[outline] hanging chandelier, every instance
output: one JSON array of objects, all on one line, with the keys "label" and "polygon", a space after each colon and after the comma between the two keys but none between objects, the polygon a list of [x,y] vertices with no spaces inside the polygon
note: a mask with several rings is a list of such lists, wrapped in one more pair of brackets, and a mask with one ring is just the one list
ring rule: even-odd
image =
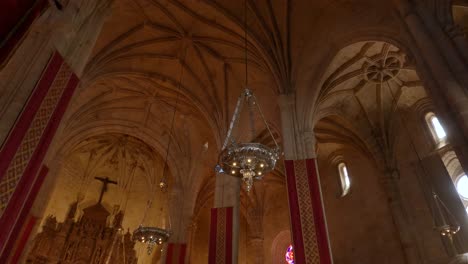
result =
[{"label": "hanging chandelier", "polygon": [[[257,102],[255,97],[249,89],[245,89],[238,100],[225,142],[219,158],[218,164],[216,168],[217,173],[222,173],[241,178],[246,186],[246,190],[250,191],[255,180],[260,180],[264,175],[273,170],[280,155],[280,149],[269,127]],[[253,116],[252,112],[254,107],[258,110],[270,136],[273,140],[275,147],[271,148],[260,143],[254,142],[241,142],[233,135],[233,131],[238,131],[237,127],[241,112],[244,104],[248,104],[251,118]],[[254,131],[253,122],[250,122],[251,130]]]},{"label": "hanging chandelier", "polygon": [[[168,241],[170,236],[170,232],[165,229],[157,227],[143,225],[147,216],[148,212],[151,207],[152,201],[148,201],[147,206],[144,213],[143,219],[141,223],[138,228],[134,230],[133,235],[133,240],[141,243],[146,244],[147,252],[148,255],[151,255],[155,246],[160,245]],[[152,195],[153,198],[156,195]]]},{"label": "hanging chandelier", "polygon": [[433,204],[432,209],[433,213],[434,229],[438,231],[441,236],[448,237],[452,243],[453,236],[457,234],[460,229],[460,225],[456,219],[456,217],[451,213],[449,209],[434,191],[432,195],[433,200]]},{"label": "hanging chandelier", "polygon": [[133,238],[137,241],[142,243],[147,244],[147,251],[148,255],[150,255],[156,245],[161,245],[166,242],[167,242],[170,236],[170,233],[166,230],[161,228],[155,227],[148,227],[140,225],[133,233]]},{"label": "hanging chandelier", "polygon": [[[245,77],[245,89],[238,99],[237,103],[229,128],[221,153],[219,157],[218,164],[215,169],[217,173],[222,173],[241,178],[246,186],[246,190],[250,191],[255,180],[260,180],[264,175],[273,170],[280,155],[280,149],[266,121],[256,98],[248,87],[247,30],[247,0],[244,3],[244,33]],[[242,142],[233,135],[233,131],[239,131],[238,127],[240,116],[245,103],[249,109],[250,123],[250,131],[252,131],[252,139],[255,138],[254,115],[254,108],[258,111],[267,130],[276,147],[272,148],[257,142]]]},{"label": "hanging chandelier", "polygon": [[[170,232],[162,228],[141,225],[133,232],[133,236],[134,240],[142,243],[147,244],[147,252],[149,256],[151,254],[155,246],[160,245],[168,241],[170,236]],[[177,92],[176,102],[175,103],[171,120],[171,124],[168,143],[166,151],[162,176],[158,185],[162,192],[166,192],[168,186],[167,181],[167,177],[166,170],[167,172],[169,152],[172,141],[172,136],[174,128],[175,118],[179,101],[180,92]],[[179,91],[182,84],[183,70],[183,66],[182,62],[185,58],[187,49],[186,45],[183,49],[184,53],[180,60],[180,73],[179,82],[177,88]],[[147,214],[148,209],[151,207],[152,201],[148,201],[147,207],[144,215],[142,223],[145,219]]]}]

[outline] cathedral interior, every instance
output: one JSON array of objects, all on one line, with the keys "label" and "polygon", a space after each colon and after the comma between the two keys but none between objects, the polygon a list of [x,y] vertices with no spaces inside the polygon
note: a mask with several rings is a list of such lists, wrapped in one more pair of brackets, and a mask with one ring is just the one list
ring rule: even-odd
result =
[{"label": "cathedral interior", "polygon": [[63,264],[187,264],[293,264],[468,264],[468,54],[468,0],[62,0],[0,0],[0,263]]}]

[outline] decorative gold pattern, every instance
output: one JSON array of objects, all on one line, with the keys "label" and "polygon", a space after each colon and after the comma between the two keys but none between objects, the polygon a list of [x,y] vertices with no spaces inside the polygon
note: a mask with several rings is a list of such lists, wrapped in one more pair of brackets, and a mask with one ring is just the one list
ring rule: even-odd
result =
[{"label": "decorative gold pattern", "polygon": [[2,215],[12,195],[16,189],[17,185],[23,174],[32,156],[59,101],[73,73],[71,69],[65,64],[62,65],[38,110],[16,153],[7,170],[6,175],[0,183],[0,216]]},{"label": "decorative gold pattern", "polygon": [[307,172],[306,164],[305,160],[295,160],[294,163],[294,168],[295,172],[297,193],[299,205],[301,225],[302,229],[304,247],[306,263],[311,264],[320,264],[320,258],[317,239],[313,213],[313,208],[311,199],[311,195],[309,187],[309,182]]},{"label": "decorative gold pattern", "polygon": [[217,217],[217,223],[216,244],[216,262],[217,264],[221,264],[225,263],[226,253],[226,225],[227,209],[225,208],[218,208],[216,209]]}]

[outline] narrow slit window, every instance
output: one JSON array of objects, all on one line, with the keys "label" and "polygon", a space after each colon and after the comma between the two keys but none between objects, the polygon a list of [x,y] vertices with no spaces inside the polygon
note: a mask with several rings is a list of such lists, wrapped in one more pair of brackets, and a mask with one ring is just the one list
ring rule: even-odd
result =
[{"label": "narrow slit window", "polygon": [[351,184],[347,167],[346,167],[345,163],[340,163],[338,166],[339,176],[340,174],[341,192],[341,197],[343,197],[349,193]]},{"label": "narrow slit window", "polygon": [[439,140],[442,140],[446,138],[446,133],[440,122],[436,116],[432,116],[430,119],[432,125],[436,135]]},{"label": "narrow slit window", "polygon": [[431,112],[426,115],[426,120],[427,124],[436,143],[438,148],[442,147],[447,144],[447,135],[445,130],[436,115],[432,112]]}]

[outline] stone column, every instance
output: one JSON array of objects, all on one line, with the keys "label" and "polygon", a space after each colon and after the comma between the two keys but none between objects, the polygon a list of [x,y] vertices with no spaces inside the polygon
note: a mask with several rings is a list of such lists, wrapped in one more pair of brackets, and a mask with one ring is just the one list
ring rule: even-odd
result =
[{"label": "stone column", "polygon": [[456,46],[458,50],[458,51],[462,56],[466,64],[467,62],[468,64],[468,40],[465,35],[462,28],[460,26],[456,25],[449,25],[444,28],[448,35],[452,40]]},{"label": "stone column", "polygon": [[5,65],[0,71],[0,145],[4,141],[41,75],[51,56],[57,49],[65,61],[79,77],[80,77],[104,22],[111,10],[112,0],[98,0],[94,1],[70,0],[61,12],[52,4],[46,12],[34,22],[26,36]]},{"label": "stone column", "polygon": [[[99,0],[95,1],[71,0],[62,12],[51,6],[33,25],[23,41],[0,72],[0,143],[1,147],[0,180],[0,216],[0,262],[4,263],[11,256],[11,249],[17,240],[17,235],[23,227],[25,217],[28,215],[35,196],[42,182],[38,182],[42,174],[39,170],[50,146],[78,82],[78,78],[74,71],[81,72],[98,34],[113,0]],[[62,53],[70,56],[65,58],[56,52],[57,48]],[[68,36],[63,35],[63,31],[68,31]],[[67,62],[75,66],[73,70]],[[85,23],[92,20],[95,24]]]},{"label": "stone column", "polygon": [[170,264],[183,264],[185,263],[187,248],[187,244],[185,243],[169,243],[167,247],[167,250],[165,258],[167,260],[163,263]]},{"label": "stone column", "polygon": [[295,95],[281,95],[279,104],[280,104],[285,160],[285,165],[289,203],[295,259],[297,263],[306,264],[328,264],[332,263],[332,259],[320,185],[320,181],[316,165],[315,144],[315,139],[312,131],[301,131],[297,121]]},{"label": "stone column", "polygon": [[419,253],[415,239],[415,235],[410,225],[406,212],[405,212],[402,200],[401,191],[399,185],[399,172],[395,169],[389,169],[384,172],[384,177],[380,179],[380,182],[384,188],[386,196],[387,196],[389,205],[400,240],[405,257],[408,264],[412,264],[421,263],[422,260]]},{"label": "stone column", "polygon": [[435,21],[435,17],[431,19],[422,7],[417,8],[407,0],[393,0],[399,12],[403,23],[406,27],[410,36],[414,42],[414,47],[420,57],[419,65],[423,73],[426,86],[430,92],[438,109],[438,113],[443,117],[442,122],[447,130],[449,139],[451,143],[456,151],[465,170],[468,171],[468,90],[461,84],[467,81],[467,66],[462,63],[454,50],[454,46],[449,44],[447,40],[447,36],[442,33],[440,27]]},{"label": "stone column", "polygon": [[198,228],[197,222],[193,220],[195,219],[192,219],[190,224],[187,229],[188,229],[188,235],[187,252],[187,259],[190,260],[192,251],[193,250],[193,246],[196,242],[196,240],[195,239]]},{"label": "stone column", "polygon": [[[240,229],[239,231],[240,214],[240,197],[241,179],[236,177],[231,176],[226,174],[218,174],[216,180],[214,207],[217,208],[228,208],[232,207],[232,219],[225,219],[228,221],[232,221],[232,241],[225,242],[233,246],[230,248],[226,248],[226,254],[232,254],[232,264],[238,264],[239,238]],[[215,237],[211,235],[215,232],[216,227],[212,225],[211,230],[210,239]],[[212,210],[212,214],[216,212],[216,210]],[[215,242],[214,241],[210,241],[210,245]],[[210,254],[214,253],[211,249]],[[219,229],[224,227],[218,226]],[[221,223],[217,223],[218,225]],[[212,217],[213,220],[213,214]]]},{"label": "stone column", "polygon": [[264,264],[264,250],[263,246],[264,242],[264,239],[260,237],[249,237],[247,243],[248,244],[248,248],[247,252],[252,252],[251,257],[252,258],[250,263],[253,264]]}]

